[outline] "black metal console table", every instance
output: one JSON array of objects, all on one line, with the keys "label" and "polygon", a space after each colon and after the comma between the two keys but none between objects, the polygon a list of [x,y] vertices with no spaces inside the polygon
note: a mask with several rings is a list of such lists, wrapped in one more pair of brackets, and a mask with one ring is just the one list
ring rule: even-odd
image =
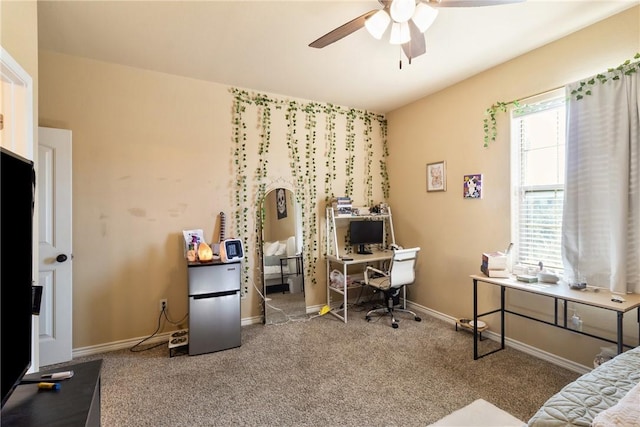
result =
[{"label": "black metal console table", "polygon": [[[527,283],[518,281],[514,278],[503,279],[493,278],[481,275],[471,275],[473,282],[474,357],[474,361],[505,348],[505,313],[511,314],[539,322],[576,333],[616,344],[618,354],[623,352],[624,347],[633,347],[623,343],[623,317],[626,312],[637,309],[637,318],[640,325],[640,294],[628,294],[624,295],[625,302],[615,302],[611,300],[611,292],[604,290],[597,292],[589,290],[575,290],[564,284]],[[567,301],[612,311],[617,314],[617,333],[616,340],[610,339],[567,327],[568,317]],[[506,289],[522,291],[553,298],[554,302],[554,321],[551,322],[507,309],[505,305],[505,299]],[[500,312],[501,324],[500,334],[501,338],[500,347],[481,355],[478,354],[478,333],[477,326],[478,318]],[[500,287],[500,307],[494,310],[478,313],[478,282],[481,282]],[[558,301],[564,302],[561,318],[559,318]],[[639,342],[640,340],[640,327],[639,329]]]}]

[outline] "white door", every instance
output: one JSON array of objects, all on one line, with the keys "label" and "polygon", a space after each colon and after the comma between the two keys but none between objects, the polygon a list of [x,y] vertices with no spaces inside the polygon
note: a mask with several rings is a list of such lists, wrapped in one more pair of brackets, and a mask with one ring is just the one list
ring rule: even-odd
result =
[{"label": "white door", "polygon": [[36,188],[38,192],[39,252],[39,278],[38,284],[43,286],[43,292],[39,319],[40,347],[40,367],[72,360],[72,180],[72,145],[71,131],[67,130],[39,127],[38,140],[38,168],[36,178]]}]

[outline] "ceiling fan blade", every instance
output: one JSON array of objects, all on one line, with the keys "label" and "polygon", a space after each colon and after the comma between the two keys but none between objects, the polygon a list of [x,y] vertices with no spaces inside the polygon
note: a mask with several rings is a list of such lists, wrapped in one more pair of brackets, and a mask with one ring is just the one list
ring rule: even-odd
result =
[{"label": "ceiling fan blade", "polygon": [[322,48],[339,40],[364,27],[366,19],[379,11],[376,9],[368,12],[340,26],[326,34],[309,44],[309,47]]},{"label": "ceiling fan blade", "polygon": [[523,2],[527,0],[425,0],[425,2],[431,6],[436,7],[477,7],[486,6],[503,5]]},{"label": "ceiling fan blade", "polygon": [[409,24],[411,40],[409,42],[402,44],[402,48],[410,63],[412,59],[426,53],[426,47],[425,36],[420,31],[416,25],[410,19]]}]

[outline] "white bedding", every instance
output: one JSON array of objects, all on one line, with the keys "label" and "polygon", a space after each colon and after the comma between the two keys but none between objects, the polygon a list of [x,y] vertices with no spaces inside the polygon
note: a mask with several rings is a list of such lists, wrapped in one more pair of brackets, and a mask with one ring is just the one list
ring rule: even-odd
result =
[{"label": "white bedding", "polygon": [[263,253],[263,277],[267,286],[280,284],[282,276],[281,273],[286,275],[291,272],[295,272],[295,260],[290,259],[282,262],[282,273],[281,270],[281,258],[295,255],[296,249],[295,237],[292,236],[287,239],[273,242],[264,242]]},{"label": "white bedding", "polygon": [[593,427],[626,427],[640,424],[640,384],[637,384],[614,406],[596,415],[593,421]]},{"label": "white bedding", "polygon": [[[590,427],[597,415],[617,405],[640,381],[640,346],[619,355],[567,385],[559,392],[550,398],[546,402],[528,422],[528,426],[544,427],[569,426],[579,426]],[[636,406],[640,403],[636,399]]]}]

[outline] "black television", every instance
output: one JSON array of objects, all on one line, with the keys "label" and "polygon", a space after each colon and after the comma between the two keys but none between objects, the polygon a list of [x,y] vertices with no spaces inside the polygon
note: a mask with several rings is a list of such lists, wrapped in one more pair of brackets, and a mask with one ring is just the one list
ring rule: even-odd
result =
[{"label": "black television", "polygon": [[349,233],[349,238],[350,244],[358,246],[357,251],[358,254],[371,254],[371,251],[366,250],[365,245],[370,244],[384,244],[384,221],[378,220],[355,220],[350,222]]},{"label": "black television", "polygon": [[32,282],[33,222],[35,191],[35,174],[33,162],[23,158],[0,146],[0,333],[0,378],[1,406],[2,408],[31,365],[32,337]]}]

